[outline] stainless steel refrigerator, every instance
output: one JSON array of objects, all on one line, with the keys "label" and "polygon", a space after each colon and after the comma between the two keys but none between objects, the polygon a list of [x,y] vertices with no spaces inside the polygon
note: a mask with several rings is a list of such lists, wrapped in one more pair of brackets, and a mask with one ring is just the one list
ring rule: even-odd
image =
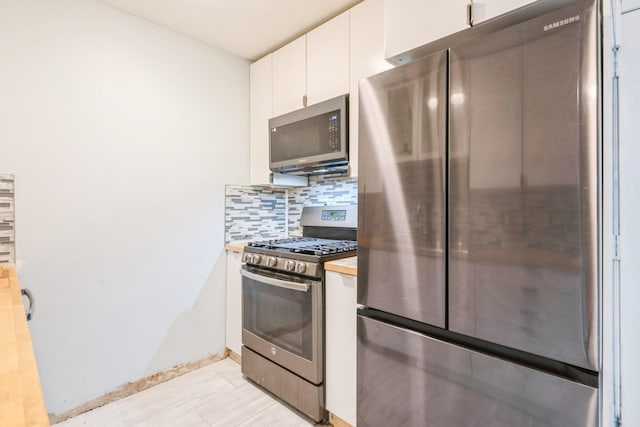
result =
[{"label": "stainless steel refrigerator", "polygon": [[425,56],[360,82],[358,278],[357,427],[372,426],[599,426],[600,338],[600,125],[600,6],[598,1],[549,1],[539,2],[422,48],[408,56]]}]

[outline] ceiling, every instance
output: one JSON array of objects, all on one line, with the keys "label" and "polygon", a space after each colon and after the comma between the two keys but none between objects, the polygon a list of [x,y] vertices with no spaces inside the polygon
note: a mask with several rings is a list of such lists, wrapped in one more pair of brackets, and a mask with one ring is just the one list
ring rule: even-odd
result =
[{"label": "ceiling", "polygon": [[98,0],[104,3],[131,14],[179,32],[218,48],[251,60],[255,60],[280,47],[320,24],[348,9],[363,0]]}]

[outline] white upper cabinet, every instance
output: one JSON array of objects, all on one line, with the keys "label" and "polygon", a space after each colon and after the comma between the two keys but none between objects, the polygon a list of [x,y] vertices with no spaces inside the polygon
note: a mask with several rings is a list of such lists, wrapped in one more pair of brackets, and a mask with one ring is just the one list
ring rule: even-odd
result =
[{"label": "white upper cabinet", "polygon": [[349,140],[350,168],[351,176],[358,176],[358,141],[359,93],[358,88],[359,80],[386,70],[392,67],[385,59],[384,48],[384,0],[366,0],[350,9],[350,83],[349,87],[350,97],[349,113],[350,117]]},{"label": "white upper cabinet", "polygon": [[269,140],[268,121],[272,114],[272,55],[268,55],[250,65],[250,183],[253,185],[269,184]]},{"label": "white upper cabinet", "polygon": [[347,93],[349,89],[349,10],[329,21],[273,53],[273,117],[277,116]]},{"label": "white upper cabinet", "polygon": [[536,0],[473,0],[473,17],[474,25],[518,8],[534,2]]},{"label": "white upper cabinet", "polygon": [[303,100],[306,93],[306,34],[297,39],[278,50],[273,53],[273,107],[272,116],[278,116],[299,109],[303,107]]},{"label": "white upper cabinet", "polygon": [[467,6],[470,0],[384,0],[384,19],[385,59],[408,51],[435,40],[464,29],[468,27],[467,20]]},{"label": "white upper cabinet", "polygon": [[250,77],[251,103],[250,117],[251,127],[250,181],[252,185],[269,184],[269,144],[268,119],[344,94],[350,93],[350,176],[357,176],[358,148],[358,80],[392,67],[384,59],[384,0],[366,0],[251,65]]},{"label": "white upper cabinet", "polygon": [[349,92],[349,11],[346,11],[322,25],[307,33],[307,105],[311,105]]}]

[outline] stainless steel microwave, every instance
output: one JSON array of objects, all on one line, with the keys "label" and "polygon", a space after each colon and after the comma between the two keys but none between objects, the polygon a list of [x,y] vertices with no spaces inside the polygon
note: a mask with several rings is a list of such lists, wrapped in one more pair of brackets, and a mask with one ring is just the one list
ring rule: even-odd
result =
[{"label": "stainless steel microwave", "polygon": [[275,172],[305,175],[330,174],[347,174],[349,159],[348,152],[348,95],[343,95],[269,120],[270,136],[269,140],[270,162],[270,169]]}]

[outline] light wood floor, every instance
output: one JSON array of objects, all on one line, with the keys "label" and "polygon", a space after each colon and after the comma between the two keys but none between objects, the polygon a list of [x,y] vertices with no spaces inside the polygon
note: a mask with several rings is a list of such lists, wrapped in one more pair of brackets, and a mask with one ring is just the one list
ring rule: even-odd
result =
[{"label": "light wood floor", "polygon": [[65,421],[55,426],[74,427],[84,426],[99,427],[188,427],[228,426],[310,426],[315,425],[291,409],[244,378],[237,363],[228,358],[174,379]]}]

